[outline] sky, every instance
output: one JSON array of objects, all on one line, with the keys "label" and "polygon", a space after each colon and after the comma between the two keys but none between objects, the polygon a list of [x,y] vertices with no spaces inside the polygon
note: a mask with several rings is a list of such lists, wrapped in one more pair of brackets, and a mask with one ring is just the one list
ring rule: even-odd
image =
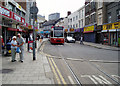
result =
[{"label": "sky", "polygon": [[41,16],[45,16],[46,20],[48,20],[48,15],[52,13],[56,13],[56,12],[60,13],[60,17],[66,17],[67,15],[67,11],[71,11],[72,13],[79,9],[80,8],[84,5],[85,0],[36,0],[37,4],[37,6],[39,10],[38,14],[43,15]]}]

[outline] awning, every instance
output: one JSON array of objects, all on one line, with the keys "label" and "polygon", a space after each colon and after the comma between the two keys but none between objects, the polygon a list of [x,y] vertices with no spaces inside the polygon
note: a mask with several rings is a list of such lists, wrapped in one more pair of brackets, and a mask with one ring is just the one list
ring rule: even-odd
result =
[{"label": "awning", "polygon": [[87,32],[82,32],[85,33],[90,33],[94,31],[85,31]]},{"label": "awning", "polygon": [[44,33],[50,33],[50,31],[44,31]]},{"label": "awning", "polygon": [[109,30],[109,32],[116,32],[118,30],[114,29],[110,29],[112,30]]},{"label": "awning", "polygon": [[18,31],[22,32],[24,30],[21,29],[9,28],[6,30],[14,31]]},{"label": "awning", "polygon": [[107,30],[103,30],[100,32],[107,32]]},{"label": "awning", "polygon": [[84,30],[84,28],[79,28],[74,30],[76,31],[74,32],[83,32]]}]

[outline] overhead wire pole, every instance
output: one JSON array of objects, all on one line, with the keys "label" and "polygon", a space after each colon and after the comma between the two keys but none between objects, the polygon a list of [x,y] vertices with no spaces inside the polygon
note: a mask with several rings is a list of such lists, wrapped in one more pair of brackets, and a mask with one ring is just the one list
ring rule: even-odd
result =
[{"label": "overhead wire pole", "polygon": [[33,2],[33,5],[30,9],[30,13],[32,14],[33,18],[33,61],[36,60],[35,51],[35,24],[34,26],[35,22],[35,19],[37,15],[38,11],[38,8],[36,6],[36,2]]}]

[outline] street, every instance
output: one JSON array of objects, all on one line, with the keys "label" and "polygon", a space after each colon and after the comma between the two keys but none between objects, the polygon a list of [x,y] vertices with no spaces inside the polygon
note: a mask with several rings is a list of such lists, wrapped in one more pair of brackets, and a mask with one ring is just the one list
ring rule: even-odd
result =
[{"label": "street", "polygon": [[120,86],[120,76],[118,72],[119,67],[118,54],[119,53],[118,51],[114,51],[110,50],[100,49],[93,47],[85,45],[80,45],[79,42],[73,43],[65,43],[64,45],[58,44],[52,44],[48,41],[46,41],[41,48],[41,53],[46,55],[46,57],[47,57],[52,70],[54,75],[54,80],[56,84],[77,84],[81,86],[84,85],[97,85],[101,84],[112,85],[114,86],[115,85],[117,86],[119,84]]}]

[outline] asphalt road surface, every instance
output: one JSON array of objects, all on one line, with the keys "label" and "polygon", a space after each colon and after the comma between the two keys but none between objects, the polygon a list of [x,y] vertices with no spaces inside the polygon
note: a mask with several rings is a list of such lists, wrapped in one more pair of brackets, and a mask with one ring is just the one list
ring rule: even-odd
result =
[{"label": "asphalt road surface", "polygon": [[54,76],[54,80],[56,84],[76,84],[80,86],[85,85],[106,85],[116,86],[120,85],[120,75],[119,70],[118,70],[120,66],[119,67],[119,62],[118,57],[119,57],[118,53],[120,52],[116,51],[100,49],[85,45],[81,45],[78,43],[66,43],[63,45],[59,44],[57,45],[53,45],[48,41],[44,43],[42,48],[43,48],[41,52],[46,55],[50,64],[51,68],[53,71]]}]

